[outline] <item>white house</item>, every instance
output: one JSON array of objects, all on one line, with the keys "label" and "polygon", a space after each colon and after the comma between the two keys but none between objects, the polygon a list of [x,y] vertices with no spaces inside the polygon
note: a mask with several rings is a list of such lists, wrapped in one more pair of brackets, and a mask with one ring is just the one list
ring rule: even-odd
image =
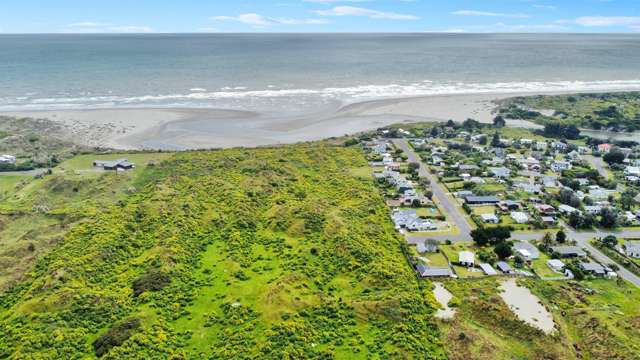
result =
[{"label": "white house", "polygon": [[510,216],[516,223],[521,224],[526,224],[529,220],[529,219],[526,213],[522,212],[512,212],[511,211]]},{"label": "white house", "polygon": [[557,160],[552,162],[551,167],[552,171],[557,172],[566,171],[564,170],[569,170],[572,168],[572,164],[570,162],[564,161],[559,161]]},{"label": "white house", "polygon": [[566,215],[570,215],[575,212],[578,212],[576,213],[580,214],[580,211],[577,209],[568,205],[562,204],[558,206],[558,209],[560,213]]},{"label": "white house", "polygon": [[475,263],[475,256],[473,252],[469,251],[460,251],[458,255],[458,263],[463,266],[473,267]]},{"label": "white house", "polygon": [[6,154],[4,155],[0,155],[0,163],[9,164],[15,164],[16,162],[16,157],[11,155],[6,155]]},{"label": "white house", "polygon": [[625,251],[626,255],[633,258],[640,259],[640,242],[633,243],[628,241],[625,245]]},{"label": "white house", "polygon": [[552,259],[547,261],[547,266],[552,270],[556,272],[561,273],[565,266],[565,264],[561,261],[557,259]]},{"label": "white house", "polygon": [[499,218],[494,214],[483,214],[482,213],[481,218],[484,223],[493,224],[498,224],[499,222]]},{"label": "white house", "polygon": [[599,214],[602,210],[602,207],[597,205],[592,205],[594,206],[585,206],[585,212],[589,213],[587,214],[595,215]]},{"label": "white house", "polygon": [[640,177],[640,167],[636,166],[627,166],[625,170],[625,175],[629,176],[633,176]]}]

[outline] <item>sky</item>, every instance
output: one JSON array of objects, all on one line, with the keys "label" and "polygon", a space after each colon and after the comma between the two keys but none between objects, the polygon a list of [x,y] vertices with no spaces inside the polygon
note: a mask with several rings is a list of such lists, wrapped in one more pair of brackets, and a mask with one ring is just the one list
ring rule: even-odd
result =
[{"label": "sky", "polygon": [[378,0],[2,0],[0,6],[0,33],[136,33],[255,32],[465,32],[474,33],[497,32],[589,32],[593,33],[616,32],[640,33],[640,0]]}]

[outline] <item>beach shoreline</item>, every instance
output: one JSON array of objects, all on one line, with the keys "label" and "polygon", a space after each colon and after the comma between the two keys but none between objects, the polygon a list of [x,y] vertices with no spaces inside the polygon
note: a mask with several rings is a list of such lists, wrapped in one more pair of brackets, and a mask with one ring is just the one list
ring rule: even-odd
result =
[{"label": "beach shoreline", "polygon": [[[572,92],[562,92],[450,95],[423,96],[373,100],[343,104],[336,102],[308,113],[285,113],[277,112],[263,113],[238,110],[199,108],[125,108],[0,112],[1,116],[44,118],[64,126],[66,139],[88,146],[129,150],[151,149],[180,150],[210,148],[249,147],[284,144],[325,139],[371,130],[396,123],[427,122],[439,122],[451,119],[460,122],[470,117],[484,123],[490,123],[495,115],[496,102],[508,98],[522,96],[563,94]],[[514,126],[534,127],[533,124],[513,123]]]}]

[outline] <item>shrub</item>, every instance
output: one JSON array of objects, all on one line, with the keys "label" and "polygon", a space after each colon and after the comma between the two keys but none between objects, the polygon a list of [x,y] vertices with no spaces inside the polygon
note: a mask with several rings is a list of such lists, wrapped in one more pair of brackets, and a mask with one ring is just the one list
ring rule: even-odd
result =
[{"label": "shrub", "polygon": [[96,339],[92,344],[95,352],[99,358],[108,352],[114,347],[120,346],[133,335],[133,334],[140,326],[140,318],[132,318],[126,320],[111,327],[107,332]]},{"label": "shrub", "polygon": [[145,274],[134,280],[133,284],[134,296],[137,297],[143,293],[147,291],[158,291],[162,289],[170,283],[171,279],[169,275],[165,273],[158,269],[152,269]]}]

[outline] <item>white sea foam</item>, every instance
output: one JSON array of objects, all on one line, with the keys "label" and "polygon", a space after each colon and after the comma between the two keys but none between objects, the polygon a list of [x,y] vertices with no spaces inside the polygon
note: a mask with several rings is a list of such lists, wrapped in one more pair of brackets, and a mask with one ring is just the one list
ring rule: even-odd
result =
[{"label": "white sea foam", "polygon": [[114,95],[70,96],[39,98],[28,97],[0,98],[0,110],[12,111],[23,110],[102,107],[109,103],[111,107],[164,106],[177,104],[187,107],[213,107],[231,104],[240,106],[244,104],[255,105],[260,102],[265,103],[282,102],[296,104],[304,104],[315,99],[319,102],[330,100],[336,100],[347,102],[420,96],[485,94],[501,94],[596,91],[640,90],[640,79],[636,80],[531,82],[465,83],[438,83],[427,80],[420,82],[406,84],[362,85],[347,87],[330,87],[319,89],[281,89],[271,88],[263,90],[248,90],[244,87],[228,87],[221,91],[210,92],[202,88],[192,88],[189,93],[147,95],[127,97]]}]

